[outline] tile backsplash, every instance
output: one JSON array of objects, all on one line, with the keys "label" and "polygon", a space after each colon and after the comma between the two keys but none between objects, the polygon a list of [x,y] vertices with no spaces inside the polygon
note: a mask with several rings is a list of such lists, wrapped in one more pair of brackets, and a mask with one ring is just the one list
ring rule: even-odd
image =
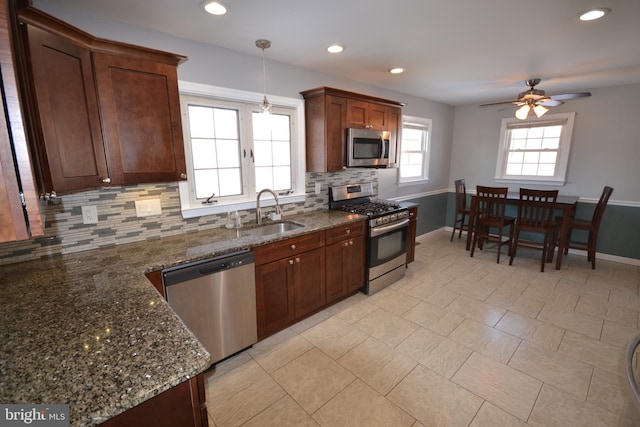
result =
[{"label": "tile backsplash", "polygon": [[[26,261],[51,255],[72,253],[133,242],[158,238],[197,230],[224,226],[227,213],[186,219],[181,216],[178,183],[163,183],[161,184],[145,184],[80,192],[61,196],[62,202],[57,205],[46,206],[45,227],[45,236],[24,241],[0,243],[0,265]],[[283,218],[292,214],[323,209],[328,209],[328,188],[335,185],[362,182],[372,182],[377,193],[378,180],[377,169],[349,169],[342,172],[330,173],[306,173],[306,199],[304,203],[282,204]],[[160,198],[162,214],[148,217],[136,217],[135,201]],[[83,224],[82,206],[97,206],[98,224]],[[244,223],[255,221],[255,209],[239,212]],[[322,192],[318,195],[314,194],[316,183],[320,183]]]}]

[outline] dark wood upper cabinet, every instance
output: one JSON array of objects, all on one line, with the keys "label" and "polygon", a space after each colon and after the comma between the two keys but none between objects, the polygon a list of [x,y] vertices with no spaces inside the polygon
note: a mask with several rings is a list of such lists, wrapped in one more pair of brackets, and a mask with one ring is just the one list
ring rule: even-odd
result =
[{"label": "dark wood upper cabinet", "polygon": [[306,150],[306,163],[308,172],[334,172],[343,170],[346,166],[346,128],[360,128],[390,131],[391,142],[396,143],[399,136],[399,122],[401,118],[401,108],[402,104],[398,102],[326,87],[322,87],[301,92],[305,102]]},{"label": "dark wood upper cabinet", "polygon": [[186,173],[184,148],[183,143],[176,67],[171,65],[101,53],[94,53],[94,65],[100,105],[103,121],[103,131],[111,179],[112,183],[133,184],[137,183],[175,181]]},{"label": "dark wood upper cabinet", "polygon": [[42,160],[44,190],[62,193],[80,189],[97,187],[102,179],[109,177],[102,134],[101,123],[93,72],[91,53],[87,48],[68,39],[27,24],[26,28],[31,64],[37,117],[34,121],[40,124],[35,131],[39,134],[34,139],[38,154]]},{"label": "dark wood upper cabinet", "polygon": [[25,51],[21,70],[24,81],[24,98],[29,107],[30,117],[29,129],[34,152],[38,159],[39,186],[42,193],[62,193],[111,185],[125,185],[141,183],[175,181],[186,178],[186,171],[177,79],[177,64],[184,60],[184,56],[97,38],[27,5],[20,1],[17,9],[18,29],[17,45]]}]

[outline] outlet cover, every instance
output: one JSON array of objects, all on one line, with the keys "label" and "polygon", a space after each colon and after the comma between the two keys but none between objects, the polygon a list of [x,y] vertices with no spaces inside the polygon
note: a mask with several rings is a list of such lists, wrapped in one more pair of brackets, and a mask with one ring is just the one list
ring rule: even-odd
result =
[{"label": "outlet cover", "polygon": [[97,224],[98,222],[97,208],[94,204],[90,206],[82,206],[81,208],[82,212],[83,224]]},{"label": "outlet cover", "polygon": [[316,182],[315,185],[315,194],[318,195],[321,193],[321,184],[320,182]]},{"label": "outlet cover", "polygon": [[139,200],[135,201],[136,215],[138,217],[145,217],[159,215],[162,213],[160,199],[147,199],[145,200]]}]

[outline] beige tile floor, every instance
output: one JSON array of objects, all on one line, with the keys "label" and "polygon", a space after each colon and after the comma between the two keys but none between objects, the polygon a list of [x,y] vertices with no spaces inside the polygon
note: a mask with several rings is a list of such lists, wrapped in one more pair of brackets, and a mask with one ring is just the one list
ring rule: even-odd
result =
[{"label": "beige tile floor", "polygon": [[409,266],[406,277],[373,296],[357,294],[261,342],[217,366],[205,376],[210,426],[548,426],[640,426],[624,372],[624,358],[628,341],[639,332],[640,288],[640,267],[599,260],[595,272],[583,256],[569,254],[559,272],[551,267],[539,273],[539,252],[520,250],[511,267],[506,256],[497,265],[495,249],[488,245],[471,259],[462,239],[449,243],[449,233],[442,231],[422,239],[416,250],[416,261]]}]

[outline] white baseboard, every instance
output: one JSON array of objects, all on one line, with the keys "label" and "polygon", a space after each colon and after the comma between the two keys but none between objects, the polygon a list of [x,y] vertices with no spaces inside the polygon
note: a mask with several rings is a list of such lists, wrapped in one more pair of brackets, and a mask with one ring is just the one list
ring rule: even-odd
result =
[{"label": "white baseboard", "polygon": [[[640,259],[638,259],[623,257],[607,254],[597,252],[596,255],[597,259],[599,259],[622,263],[636,266],[640,266]],[[416,237],[416,241],[419,241],[442,231],[452,232],[453,228],[454,227],[446,226],[439,229],[434,230]],[[582,251],[570,249],[569,253],[573,255],[583,256],[586,257],[586,251]]]}]

